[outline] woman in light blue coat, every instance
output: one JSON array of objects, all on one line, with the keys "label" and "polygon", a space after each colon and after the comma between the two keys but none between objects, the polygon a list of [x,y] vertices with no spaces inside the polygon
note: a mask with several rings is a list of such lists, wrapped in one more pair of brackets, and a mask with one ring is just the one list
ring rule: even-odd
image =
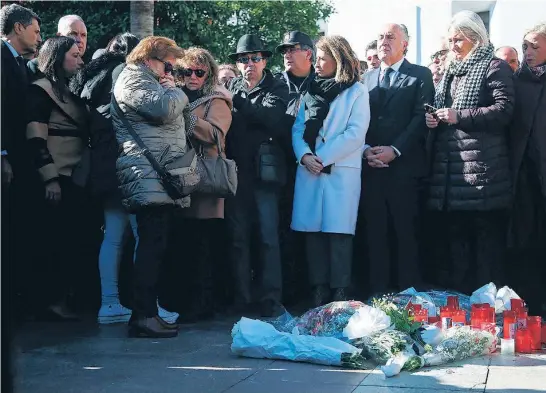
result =
[{"label": "woman in light blue coat", "polygon": [[299,163],[296,177],[292,229],[296,231],[307,232],[306,239],[309,279],[313,289],[313,301],[317,307],[331,300],[338,301],[346,299],[346,292],[351,280],[352,244],[355,231],[361,187],[361,173],[362,157],[370,116],[368,90],[359,82],[359,60],[346,40],[339,36],[322,37],[317,44],[316,78],[303,98],[292,132],[293,148]]}]

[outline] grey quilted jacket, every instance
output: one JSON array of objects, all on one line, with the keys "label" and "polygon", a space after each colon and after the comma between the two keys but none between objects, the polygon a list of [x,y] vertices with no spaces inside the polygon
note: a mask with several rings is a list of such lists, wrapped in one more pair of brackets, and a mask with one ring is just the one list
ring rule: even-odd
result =
[{"label": "grey quilted jacket", "polygon": [[[127,65],[118,77],[114,89],[114,95],[122,111],[129,122],[159,163],[167,164],[182,156],[186,151],[186,140],[183,110],[188,103],[188,98],[180,88],[162,88],[155,74],[144,65]],[[115,164],[124,206],[133,212],[144,207],[167,205],[174,205],[187,208],[190,202],[189,197],[177,200],[171,199],[164,189],[157,174],[113,109],[111,113],[117,140],[121,147],[121,152]]]}]

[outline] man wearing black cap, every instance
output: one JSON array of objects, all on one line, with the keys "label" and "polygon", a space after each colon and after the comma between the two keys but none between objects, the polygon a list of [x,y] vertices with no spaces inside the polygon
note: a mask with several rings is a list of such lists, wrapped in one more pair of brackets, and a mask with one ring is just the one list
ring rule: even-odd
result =
[{"label": "man wearing black cap", "polygon": [[276,49],[277,52],[283,55],[285,71],[275,75],[275,77],[287,85],[289,89],[290,97],[287,113],[295,117],[298,111],[299,107],[300,98],[307,90],[311,81],[314,79],[315,73],[313,65],[315,54],[314,45],[309,36],[304,33],[297,31],[291,31],[286,34],[281,44]]},{"label": "man wearing black cap", "polygon": [[289,97],[287,85],[274,78],[271,72],[266,68],[267,60],[272,54],[255,35],[247,34],[239,39],[236,52],[229,56],[235,61],[242,76],[229,81],[228,88],[233,93],[233,119],[227,139],[227,155],[237,162],[239,183],[236,196],[226,202],[226,215],[228,227],[232,236],[231,254],[236,282],[236,307],[244,313],[253,302],[251,291],[252,283],[250,246],[252,237],[252,224],[257,221],[260,239],[260,254],[262,258],[260,302],[262,316],[267,317],[280,315],[284,311],[281,304],[282,288],[282,275],[278,228],[279,216],[278,207],[279,191],[286,178],[285,159],[278,141],[285,134],[289,134],[290,130],[283,121]]}]

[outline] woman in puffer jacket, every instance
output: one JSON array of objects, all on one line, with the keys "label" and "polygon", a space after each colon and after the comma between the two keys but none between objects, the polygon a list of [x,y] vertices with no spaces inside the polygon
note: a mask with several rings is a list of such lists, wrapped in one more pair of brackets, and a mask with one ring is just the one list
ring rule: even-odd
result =
[{"label": "woman in puffer jacket", "polygon": [[166,251],[170,220],[175,207],[189,207],[189,197],[173,200],[164,189],[158,175],[124,124],[120,116],[124,117],[159,163],[164,164],[172,162],[184,155],[187,150],[183,112],[189,100],[181,89],[176,88],[172,74],[173,65],[184,53],[172,39],[151,36],[142,40],[127,58],[127,64],[116,81],[113,98],[119,106],[120,114],[113,106],[111,113],[117,140],[121,147],[121,152],[116,164],[117,173],[124,207],[136,214],[138,241],[135,258],[133,315],[129,323],[131,336],[164,338],[177,336],[178,325],[164,320],[158,315],[157,296],[157,285],[159,269]]}]

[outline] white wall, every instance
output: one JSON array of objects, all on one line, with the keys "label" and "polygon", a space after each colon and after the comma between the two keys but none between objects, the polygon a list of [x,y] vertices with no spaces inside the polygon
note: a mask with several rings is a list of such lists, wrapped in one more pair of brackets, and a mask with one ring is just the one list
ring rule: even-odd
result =
[{"label": "white wall", "polygon": [[[387,23],[402,23],[407,26],[410,36],[410,44],[407,57],[409,61],[425,65],[429,63],[431,55],[440,48],[441,40],[444,36],[453,13],[465,8],[477,12],[491,10],[490,19],[490,28],[491,40],[495,46],[513,46],[520,50],[522,38],[525,30],[542,21],[546,21],[546,0],[386,0],[332,0],[337,12],[331,16],[328,22],[327,35],[339,34],[347,38],[361,60],[365,59],[365,48],[368,43],[376,38],[381,26]],[[420,34],[420,45],[417,44],[418,33],[417,26],[417,6],[421,9],[420,16],[421,27]]]},{"label": "white wall", "polygon": [[513,46],[518,50],[521,60],[521,47],[523,36],[526,30],[541,22],[546,22],[546,0],[497,0],[497,1],[491,13],[490,26],[490,37],[491,41],[496,47],[503,46]]}]

